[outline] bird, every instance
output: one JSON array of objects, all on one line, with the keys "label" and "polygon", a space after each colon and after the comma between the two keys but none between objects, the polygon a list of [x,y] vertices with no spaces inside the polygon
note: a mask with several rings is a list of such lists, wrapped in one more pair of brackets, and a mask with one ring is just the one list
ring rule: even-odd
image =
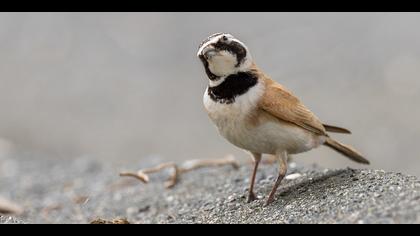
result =
[{"label": "bird", "polygon": [[270,205],[275,199],[276,192],[287,171],[288,156],[309,151],[322,145],[327,146],[356,162],[363,164],[369,164],[369,162],[362,154],[352,147],[339,142],[332,138],[328,133],[340,133],[351,134],[349,130],[341,127],[325,124],[302,103],[299,98],[286,88],[266,75],[255,63],[248,48],[244,43],[228,33],[215,33],[203,40],[199,46],[197,56],[203,65],[205,73],[208,78],[208,84],[203,97],[204,107],[210,119],[217,128],[219,133],[232,144],[250,153],[253,160],[253,170],[250,180],[247,202],[249,203],[257,199],[254,190],[255,180],[259,164],[263,154],[274,155],[279,167],[278,175],[264,205]]}]

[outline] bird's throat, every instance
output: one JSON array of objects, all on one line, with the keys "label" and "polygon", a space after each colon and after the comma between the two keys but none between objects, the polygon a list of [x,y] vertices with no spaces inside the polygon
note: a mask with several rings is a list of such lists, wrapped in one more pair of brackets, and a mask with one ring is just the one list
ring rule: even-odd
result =
[{"label": "bird's throat", "polygon": [[216,86],[209,86],[207,91],[210,98],[214,101],[220,103],[226,104],[230,104],[234,102],[236,97],[246,93],[249,89],[253,87],[258,83],[258,79],[256,75],[251,72],[239,72],[236,74],[232,74],[225,78],[223,82]]}]

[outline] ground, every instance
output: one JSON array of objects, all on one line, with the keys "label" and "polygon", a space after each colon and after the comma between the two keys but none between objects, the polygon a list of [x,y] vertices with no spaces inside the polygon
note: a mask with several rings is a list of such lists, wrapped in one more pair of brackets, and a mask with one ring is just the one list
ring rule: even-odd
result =
[{"label": "ground", "polygon": [[[350,169],[326,170],[319,167],[303,167],[292,164],[289,169],[288,177],[279,188],[276,201],[267,207],[263,207],[265,198],[272,186],[277,171],[276,166],[262,165],[257,178],[256,192],[260,199],[250,204],[246,203],[247,189],[251,167],[245,164],[236,170],[229,166],[196,170],[183,175],[177,185],[172,189],[165,189],[163,183],[169,173],[162,173],[151,176],[150,183],[146,185],[134,179],[118,177],[118,172],[126,169],[104,164],[84,158],[72,160],[55,160],[23,158],[0,160],[0,196],[12,200],[24,208],[24,213],[14,217],[0,216],[0,223],[83,223],[112,221],[116,219],[126,219],[131,223],[420,223],[420,182],[416,177],[376,170],[358,170]],[[147,167],[145,163],[131,166],[130,168]]]}]

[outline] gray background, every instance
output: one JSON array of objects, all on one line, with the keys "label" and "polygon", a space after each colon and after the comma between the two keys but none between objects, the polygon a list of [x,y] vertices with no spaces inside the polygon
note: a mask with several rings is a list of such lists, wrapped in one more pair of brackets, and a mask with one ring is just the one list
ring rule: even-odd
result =
[{"label": "gray background", "polygon": [[[207,81],[202,67],[196,56],[198,44],[210,34],[221,31],[233,34],[248,45],[258,65],[276,80],[295,92],[313,112],[326,123],[347,127],[353,131],[352,136],[334,135],[337,139],[356,147],[372,161],[372,168],[391,170],[420,175],[420,159],[416,148],[420,137],[420,43],[420,14],[412,13],[0,13],[0,158],[21,153],[28,158],[36,158],[41,155],[56,158],[73,158],[85,156],[118,164],[127,164],[141,160],[157,161],[221,157],[229,153],[245,159],[247,155],[220,138],[203,109],[202,97]],[[326,167],[359,167],[331,150],[322,147],[314,151],[297,156],[297,162],[316,163]]]}]

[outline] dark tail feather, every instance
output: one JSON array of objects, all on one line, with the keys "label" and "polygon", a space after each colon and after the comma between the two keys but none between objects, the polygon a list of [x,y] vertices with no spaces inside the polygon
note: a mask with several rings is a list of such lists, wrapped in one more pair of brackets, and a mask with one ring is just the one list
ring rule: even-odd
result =
[{"label": "dark tail feather", "polygon": [[358,152],[353,148],[349,146],[342,144],[330,138],[327,138],[326,142],[323,144],[333,149],[349,158],[354,161],[359,163],[366,164],[370,164],[370,162],[366,159]]},{"label": "dark tail feather", "polygon": [[334,126],[325,124],[323,124],[324,127],[326,131],[331,132],[340,133],[351,134],[351,131],[348,130],[344,128]]}]

